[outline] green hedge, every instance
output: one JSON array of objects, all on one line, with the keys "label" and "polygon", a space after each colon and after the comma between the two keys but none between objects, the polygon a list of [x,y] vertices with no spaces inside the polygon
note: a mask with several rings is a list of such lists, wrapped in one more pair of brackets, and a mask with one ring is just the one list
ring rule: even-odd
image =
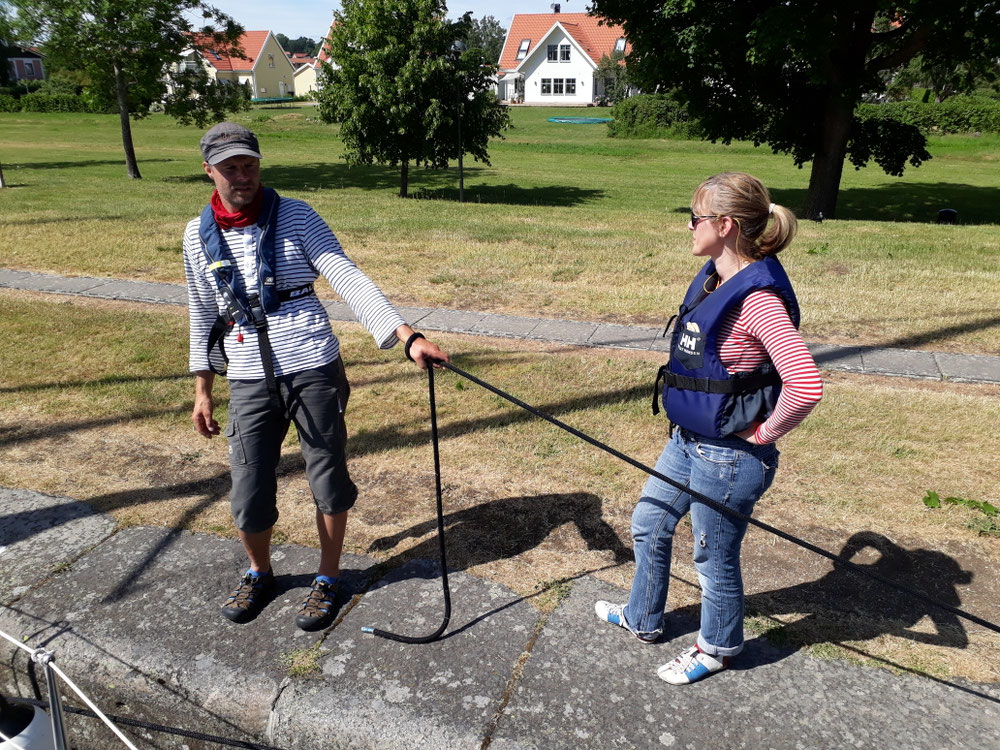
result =
[{"label": "green hedge", "polygon": [[12,96],[5,94],[0,94],[0,112],[16,112],[20,111],[20,105],[17,99]]},{"label": "green hedge", "polygon": [[699,123],[690,117],[685,106],[679,103],[669,94],[636,95],[618,102],[612,109],[613,120],[608,127],[609,137],[628,138],[700,138],[702,133]]},{"label": "green hedge", "polygon": [[42,94],[36,93],[23,96],[20,100],[21,110],[25,112],[89,112],[90,108],[82,97],[69,94]]},{"label": "green hedge", "polygon": [[969,133],[1000,133],[1000,101],[986,97],[961,96],[949,98],[943,102],[930,102],[926,103],[911,101],[894,102],[882,104],[862,104],[857,111],[857,118],[862,121],[890,119],[916,126],[921,132],[928,133],[932,132],[946,134]]}]

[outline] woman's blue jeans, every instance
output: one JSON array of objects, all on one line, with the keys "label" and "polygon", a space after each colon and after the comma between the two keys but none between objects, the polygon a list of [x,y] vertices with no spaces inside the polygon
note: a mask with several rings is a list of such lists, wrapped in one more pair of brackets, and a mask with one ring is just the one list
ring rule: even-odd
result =
[{"label": "woman's blue jeans", "polygon": [[[661,634],[669,581],[673,535],[678,522],[690,511],[694,545],[694,561],[702,591],[701,624],[697,644],[706,653],[724,657],[739,653],[743,646],[744,591],[740,565],[740,548],[748,523],[713,510],[687,493],[650,476],[632,518],[636,572],[624,615],[630,630],[649,639]],[[757,446],[739,438],[706,438],[677,428],[656,464],[656,471],[747,516],[774,479],[779,452],[773,444]]]}]

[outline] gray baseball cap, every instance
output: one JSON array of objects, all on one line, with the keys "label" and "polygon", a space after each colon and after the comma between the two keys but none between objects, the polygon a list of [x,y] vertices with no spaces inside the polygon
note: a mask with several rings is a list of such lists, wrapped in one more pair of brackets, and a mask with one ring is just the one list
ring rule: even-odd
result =
[{"label": "gray baseball cap", "polygon": [[207,164],[214,165],[233,156],[244,155],[262,158],[257,138],[250,130],[243,126],[232,122],[222,122],[211,128],[202,138],[200,144],[204,160]]}]

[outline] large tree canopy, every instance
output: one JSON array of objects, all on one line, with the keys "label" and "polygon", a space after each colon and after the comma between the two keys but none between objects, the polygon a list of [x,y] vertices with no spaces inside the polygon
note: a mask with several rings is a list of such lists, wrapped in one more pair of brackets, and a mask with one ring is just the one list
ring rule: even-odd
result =
[{"label": "large tree canopy", "polygon": [[845,157],[860,169],[871,158],[890,174],[901,174],[908,161],[915,166],[928,157],[924,138],[910,126],[884,119],[861,121],[854,117],[855,106],[867,95],[885,90],[888,78],[884,72],[896,70],[919,52],[925,61],[952,67],[966,61],[995,58],[1000,54],[1000,0],[756,0],[593,0],[593,11],[624,27],[631,46],[629,70],[636,84],[648,91],[675,87],[712,140],[746,139],[792,156],[797,165],[812,161],[806,216],[834,216]]},{"label": "large tree canopy", "polygon": [[206,25],[197,29],[199,44],[228,55],[243,56],[235,46],[243,30],[233,19],[201,0],[13,0],[22,34],[40,42],[47,57],[54,65],[83,70],[89,75],[91,92],[114,106],[119,112],[128,175],[134,179],[140,176],[132,140],[130,119],[147,116],[151,104],[162,101],[167,112],[183,122],[195,122],[200,125],[223,118],[226,111],[241,107],[244,100],[242,87],[229,87],[211,82],[204,70],[170,69],[171,65],[180,61],[182,52],[193,46],[192,27],[186,16],[193,12],[199,14]]},{"label": "large tree canopy", "polygon": [[452,43],[466,37],[469,15],[454,23],[445,22],[446,5],[440,0],[343,0],[329,42],[331,56],[341,67],[335,70],[324,64],[317,96],[322,120],[340,123],[347,162],[358,164],[385,163],[401,169],[400,196],[407,196],[409,163],[444,169],[459,154],[458,127],[461,116],[461,151],[488,165],[488,140],[509,126],[508,114],[490,89],[495,69],[476,48],[455,56]]},{"label": "large tree canopy", "polygon": [[472,18],[467,27],[465,42],[469,48],[477,48],[482,50],[483,56],[491,65],[498,65],[507,31],[494,16],[488,15],[480,19]]}]

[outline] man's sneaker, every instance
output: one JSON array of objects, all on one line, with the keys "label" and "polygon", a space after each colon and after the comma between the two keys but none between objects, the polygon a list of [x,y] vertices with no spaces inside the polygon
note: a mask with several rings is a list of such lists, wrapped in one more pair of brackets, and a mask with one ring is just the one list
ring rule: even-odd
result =
[{"label": "man's sneaker", "polygon": [[331,583],[315,578],[309,593],[304,600],[296,617],[296,625],[301,629],[307,631],[314,631],[327,627],[333,620],[337,611],[334,604],[339,587],[339,582]]},{"label": "man's sneaker", "polygon": [[677,685],[693,683],[725,668],[729,662],[729,657],[718,658],[700,651],[696,645],[685,651],[672,661],[659,667],[657,674],[661,679],[673,685]]},{"label": "man's sneaker", "polygon": [[632,632],[635,637],[641,642],[646,644],[653,643],[660,637],[656,634],[646,636],[641,636],[635,633],[629,627],[626,622],[623,612],[625,605],[619,604],[615,604],[602,600],[595,602],[595,612],[598,618],[606,622],[616,625]]},{"label": "man's sneaker", "polygon": [[244,623],[254,618],[268,602],[275,586],[275,577],[270,569],[266,574],[254,575],[249,569],[243,576],[239,585],[225,602],[221,609],[222,615],[233,622]]}]

